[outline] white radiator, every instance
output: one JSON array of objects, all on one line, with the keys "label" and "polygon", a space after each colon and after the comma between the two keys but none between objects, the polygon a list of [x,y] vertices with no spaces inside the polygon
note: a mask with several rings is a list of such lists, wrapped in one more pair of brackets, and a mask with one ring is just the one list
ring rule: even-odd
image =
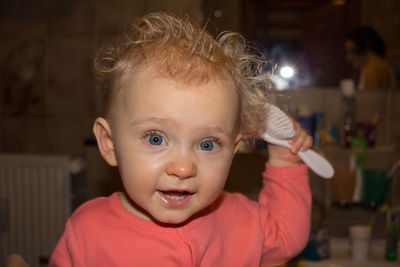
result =
[{"label": "white radiator", "polygon": [[17,154],[0,154],[0,267],[4,263],[10,254],[20,254],[31,267],[41,266],[40,261],[49,257],[64,229],[65,222],[71,213],[71,173],[76,171],[80,168],[66,156],[52,156]]}]

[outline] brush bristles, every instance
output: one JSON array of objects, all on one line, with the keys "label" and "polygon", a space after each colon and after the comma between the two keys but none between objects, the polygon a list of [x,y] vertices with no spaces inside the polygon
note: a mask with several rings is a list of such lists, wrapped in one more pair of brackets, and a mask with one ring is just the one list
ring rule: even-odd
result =
[{"label": "brush bristles", "polygon": [[292,138],[295,134],[295,132],[293,128],[293,124],[291,120],[282,110],[275,106],[271,104],[267,104],[267,113],[268,111],[266,122],[267,125],[266,129],[266,133],[267,133],[271,136],[278,139],[285,139]]}]

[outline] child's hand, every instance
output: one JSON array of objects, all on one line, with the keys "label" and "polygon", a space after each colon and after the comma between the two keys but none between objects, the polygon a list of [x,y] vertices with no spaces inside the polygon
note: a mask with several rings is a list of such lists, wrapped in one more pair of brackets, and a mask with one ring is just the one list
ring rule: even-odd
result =
[{"label": "child's hand", "polygon": [[291,149],[280,146],[268,143],[269,158],[268,162],[272,165],[280,167],[293,166],[301,164],[301,158],[296,154],[300,151],[305,151],[312,146],[313,140],[311,136],[307,134],[307,132],[301,127],[299,123],[293,121],[293,126],[296,133],[294,137],[288,140],[288,142],[291,146]]}]

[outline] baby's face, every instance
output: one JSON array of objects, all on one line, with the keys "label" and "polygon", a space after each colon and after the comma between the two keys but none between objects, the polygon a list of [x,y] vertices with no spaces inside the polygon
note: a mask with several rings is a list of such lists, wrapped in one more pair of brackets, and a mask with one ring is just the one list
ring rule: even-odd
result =
[{"label": "baby's face", "polygon": [[153,68],[147,68],[137,73],[125,90],[120,105],[115,106],[112,127],[112,138],[114,143],[116,159],[127,195],[133,201],[124,203],[127,209],[141,218],[172,224],[182,223],[214,202],[223,190],[233,157],[240,139],[239,130],[239,100],[236,92],[229,83],[218,81],[197,85],[189,85],[178,83],[171,79],[157,77]]}]

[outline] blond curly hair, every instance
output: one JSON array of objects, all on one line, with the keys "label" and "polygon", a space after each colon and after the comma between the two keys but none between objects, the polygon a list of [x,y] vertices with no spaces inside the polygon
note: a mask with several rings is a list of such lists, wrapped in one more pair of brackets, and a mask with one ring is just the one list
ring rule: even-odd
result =
[{"label": "blond curly hair", "polygon": [[231,32],[224,32],[214,38],[196,23],[186,16],[180,16],[165,12],[149,13],[143,17],[136,19],[128,31],[119,37],[115,43],[105,47],[100,50],[95,60],[95,69],[102,82],[100,87],[103,100],[105,116],[109,115],[112,109],[112,103],[124,86],[124,82],[138,69],[149,64],[154,64],[160,74],[167,78],[172,78],[187,83],[200,83],[215,79],[228,80],[233,82],[234,86],[233,90],[237,90],[241,104],[240,132],[246,139],[257,138],[264,129],[266,113],[264,105],[267,100],[267,94],[270,86],[268,74],[264,70],[264,65],[269,62],[257,55],[254,49],[248,46],[245,39],[239,34]]}]

